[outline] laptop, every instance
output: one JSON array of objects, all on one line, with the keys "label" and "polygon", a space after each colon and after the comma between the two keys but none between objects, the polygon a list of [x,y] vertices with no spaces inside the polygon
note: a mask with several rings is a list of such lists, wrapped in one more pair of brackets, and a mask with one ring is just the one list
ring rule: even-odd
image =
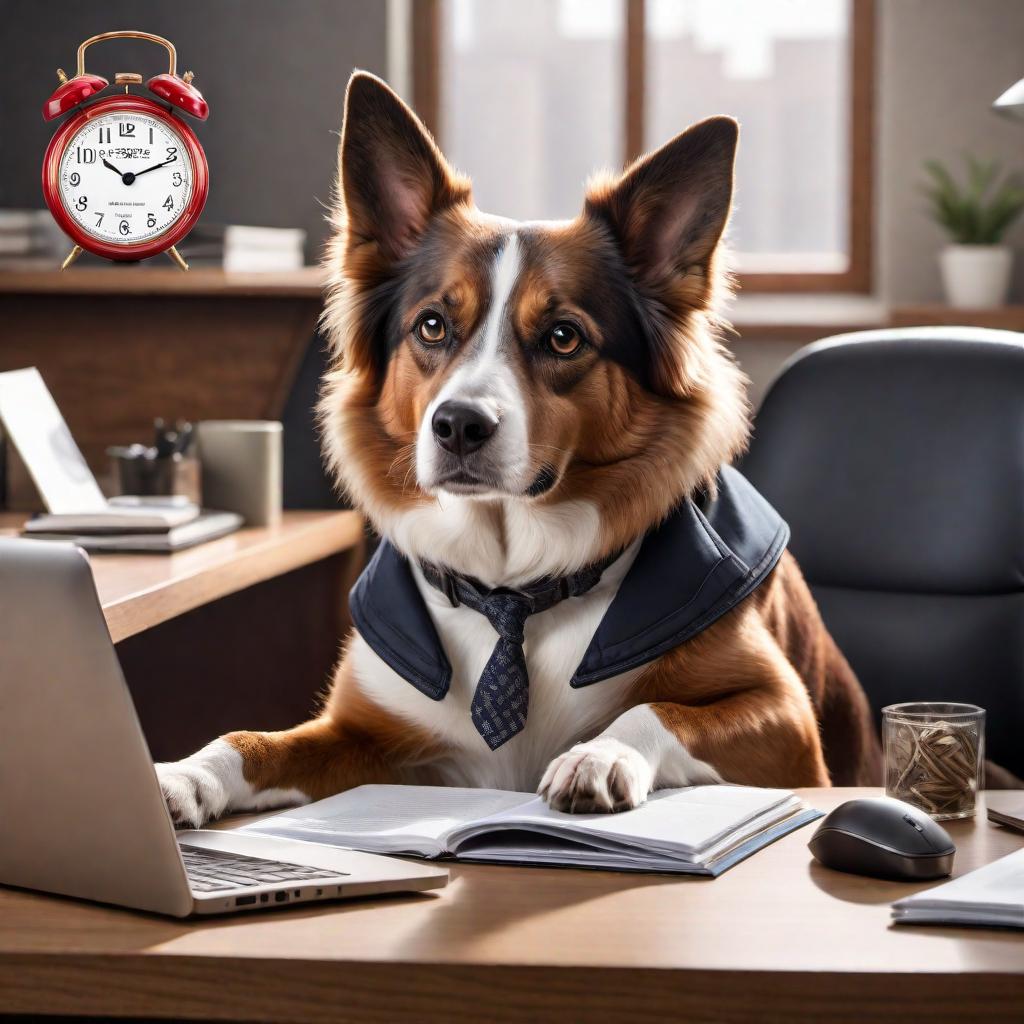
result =
[{"label": "laptop", "polygon": [[102,613],[86,555],[72,543],[0,538],[0,884],[39,890],[180,917],[275,908],[316,901],[439,888],[447,883],[447,872],[434,867],[298,841],[242,834],[229,829],[176,831],[166,809],[151,758]]}]

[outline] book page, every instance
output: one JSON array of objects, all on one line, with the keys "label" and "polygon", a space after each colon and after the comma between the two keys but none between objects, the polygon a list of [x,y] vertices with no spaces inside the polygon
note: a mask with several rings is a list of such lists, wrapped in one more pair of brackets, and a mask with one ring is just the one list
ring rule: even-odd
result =
[{"label": "book page", "polygon": [[311,804],[262,819],[245,826],[240,830],[275,836],[282,836],[373,852],[412,852],[427,856],[438,856],[445,851],[448,832],[455,827],[519,806],[532,799],[532,794],[471,788],[385,785],[366,785]]},{"label": "book page", "polygon": [[637,809],[611,814],[573,814],[552,810],[539,796],[522,806],[507,809],[484,821],[454,830],[448,841],[454,846],[470,837],[485,834],[491,828],[539,828],[550,834],[562,833],[605,838],[637,849],[653,852],[700,854],[738,832],[754,820],[794,800],[792,791],[721,785],[712,785],[657,791]]}]

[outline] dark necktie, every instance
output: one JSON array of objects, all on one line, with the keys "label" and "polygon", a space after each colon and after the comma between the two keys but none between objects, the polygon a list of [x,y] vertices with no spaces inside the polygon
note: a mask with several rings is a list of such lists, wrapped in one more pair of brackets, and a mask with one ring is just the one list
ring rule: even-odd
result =
[{"label": "dark necktie", "polygon": [[477,581],[425,563],[420,566],[427,582],[447,595],[453,606],[464,605],[484,615],[500,636],[478,682],[471,705],[471,718],[477,730],[493,751],[525,728],[528,713],[529,683],[523,644],[526,619],[531,615],[544,611],[565,599],[582,595],[596,585],[604,570],[618,557],[617,553],[568,577],[542,579],[519,590],[500,588],[489,590]]}]

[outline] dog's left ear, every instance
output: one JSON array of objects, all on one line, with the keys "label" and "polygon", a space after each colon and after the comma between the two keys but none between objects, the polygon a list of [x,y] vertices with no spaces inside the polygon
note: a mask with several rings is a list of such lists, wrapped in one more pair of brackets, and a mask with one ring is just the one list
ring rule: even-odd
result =
[{"label": "dog's left ear", "polygon": [[421,236],[433,215],[457,202],[469,200],[470,184],[451,169],[420,119],[380,78],[364,72],[355,72],[346,91],[344,122],[339,157],[339,189],[344,208],[348,256],[363,247],[373,251],[366,254],[381,271],[406,255]]},{"label": "dog's left ear", "polygon": [[636,161],[617,181],[597,183],[587,194],[586,212],[609,223],[638,282],[655,293],[671,288],[685,275],[705,275],[727,222],[731,206],[738,125],[733,118],[718,116],[699,122],[653,153]]}]

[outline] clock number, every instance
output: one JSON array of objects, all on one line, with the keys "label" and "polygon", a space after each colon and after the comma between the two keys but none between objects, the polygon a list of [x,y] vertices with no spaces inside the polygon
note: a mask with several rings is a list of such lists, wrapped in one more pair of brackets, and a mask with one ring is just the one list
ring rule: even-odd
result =
[{"label": "clock number", "polygon": [[157,222],[155,215],[150,211],[147,216],[147,227],[151,229],[155,227]]},{"label": "clock number", "polygon": [[169,210],[173,210],[173,201],[171,196],[169,195],[161,205],[165,209]]},{"label": "clock number", "polygon": [[167,158],[167,162],[174,162],[177,158],[177,147],[167,147],[166,150]]},{"label": "clock number", "polygon": [[119,137],[134,137],[135,133],[135,123],[123,122],[119,124]]},{"label": "clock number", "polygon": [[76,202],[76,209],[80,211],[86,211],[88,203],[87,201],[87,197],[83,195],[78,198]]},{"label": "clock number", "polygon": [[99,143],[102,144],[111,142],[111,131],[109,127],[101,127],[97,130],[99,131]]},{"label": "clock number", "polygon": [[128,235],[130,231],[129,221],[125,220],[121,220],[119,224],[119,231],[121,235]]},{"label": "clock number", "polygon": [[104,216],[104,212],[97,212],[96,215],[97,219],[96,226],[101,227]]},{"label": "clock number", "polygon": [[76,187],[80,184],[81,180],[80,174],[77,172],[72,172],[69,179],[70,184],[72,187]]},{"label": "clock number", "polygon": [[90,164],[95,163],[96,157],[96,151],[91,148],[76,147],[76,159],[79,164]]},{"label": "clock number", "polygon": [[183,180],[181,172],[173,172],[172,180],[172,184],[175,188],[181,186]]}]

